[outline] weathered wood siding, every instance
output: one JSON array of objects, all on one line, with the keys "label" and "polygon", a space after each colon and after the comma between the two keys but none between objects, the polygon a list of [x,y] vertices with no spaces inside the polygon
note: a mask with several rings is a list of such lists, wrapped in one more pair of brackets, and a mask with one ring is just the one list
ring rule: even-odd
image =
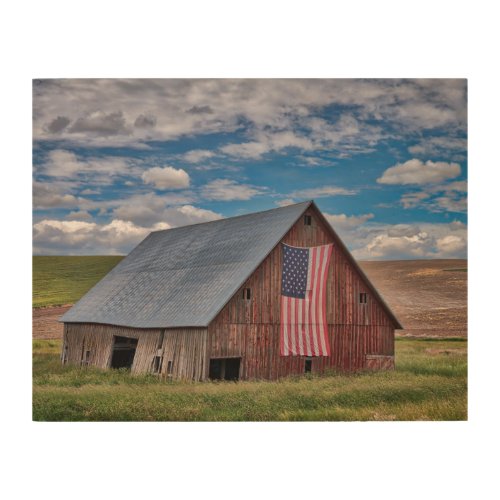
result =
[{"label": "weathered wood siding", "polygon": [[208,369],[206,360],[207,342],[207,330],[202,328],[165,329],[161,348],[159,345],[162,329],[139,329],[99,324],[89,324],[65,323],[64,328],[63,357],[66,350],[66,362],[74,364],[82,364],[86,351],[90,351],[89,364],[102,368],[110,368],[111,362],[114,336],[126,337],[138,339],[137,346],[131,370],[132,373],[151,373],[153,369],[153,361],[155,356],[163,356],[161,375],[167,377],[168,362],[171,361],[171,376],[176,379],[203,380]]},{"label": "weathered wood siding", "polygon": [[[229,325],[219,324],[218,327],[209,328],[209,358],[218,358],[241,357],[240,379],[276,379],[304,372],[305,356],[291,356],[283,357],[279,355],[280,325],[255,325],[249,324]],[[371,354],[388,356],[393,358],[393,328],[380,326],[370,327],[363,325],[329,325],[328,330],[332,355],[328,357],[312,357],[312,372],[323,373],[328,370],[341,371],[354,371],[366,368],[382,368],[393,367],[386,364],[382,365],[377,365],[369,361]],[[226,333],[230,329],[232,338],[237,340],[228,345]]]},{"label": "weathered wood siding", "polygon": [[[328,369],[350,371],[373,367],[373,362],[368,362],[367,355],[394,356],[394,325],[383,308],[371,293],[319,217],[312,207],[305,213],[312,216],[312,224],[306,227],[302,216],[282,240],[286,244],[303,247],[335,243],[328,273],[327,286],[327,318],[331,351],[331,357],[315,357],[312,361],[312,372],[323,372]],[[244,379],[259,378],[274,379],[293,374],[303,373],[305,357],[280,357],[279,352],[281,272],[282,245],[278,245],[262,263],[218,315],[208,328],[208,358],[241,357],[240,377]],[[251,300],[243,299],[243,288],[251,288]],[[359,293],[367,293],[367,304],[359,303]]]}]

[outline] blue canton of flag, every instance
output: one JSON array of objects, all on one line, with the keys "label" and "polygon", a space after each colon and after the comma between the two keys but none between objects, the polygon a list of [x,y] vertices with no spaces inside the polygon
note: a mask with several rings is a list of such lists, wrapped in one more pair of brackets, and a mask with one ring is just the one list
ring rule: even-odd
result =
[{"label": "blue canton of flag", "polygon": [[299,248],[283,245],[283,260],[282,283],[282,295],[291,297],[304,299],[306,297],[309,257],[309,248]]}]

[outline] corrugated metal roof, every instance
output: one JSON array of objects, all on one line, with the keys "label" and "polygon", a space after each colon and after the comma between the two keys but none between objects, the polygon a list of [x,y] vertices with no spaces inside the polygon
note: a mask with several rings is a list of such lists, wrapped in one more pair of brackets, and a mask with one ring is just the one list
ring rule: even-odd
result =
[{"label": "corrugated metal roof", "polygon": [[64,322],[86,322],[110,324],[140,328],[197,327],[206,327],[261,262],[279,242],[311,202],[310,201],[257,213],[151,233],[136,248],[96,285],[60,319]]}]

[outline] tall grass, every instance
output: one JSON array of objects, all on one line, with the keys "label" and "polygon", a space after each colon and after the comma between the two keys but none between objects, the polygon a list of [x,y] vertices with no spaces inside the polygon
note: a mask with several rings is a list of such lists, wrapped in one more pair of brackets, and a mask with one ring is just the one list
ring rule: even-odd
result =
[{"label": "tall grass", "polygon": [[132,376],[128,371],[62,366],[59,361],[60,343],[56,341],[33,341],[33,416],[34,420],[95,421],[243,421],[330,420],[334,421],[373,420],[467,420],[467,343],[464,339],[442,340],[415,340],[401,339],[396,342],[396,371],[346,375],[333,373],[323,376],[309,376],[290,378],[275,382],[262,381],[246,382],[176,382],[166,383],[151,375]]}]

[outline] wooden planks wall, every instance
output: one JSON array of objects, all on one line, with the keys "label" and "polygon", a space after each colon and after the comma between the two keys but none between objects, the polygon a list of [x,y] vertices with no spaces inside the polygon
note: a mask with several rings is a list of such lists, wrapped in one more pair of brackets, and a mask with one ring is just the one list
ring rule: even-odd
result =
[{"label": "wooden planks wall", "polygon": [[201,380],[205,378],[208,369],[206,357],[207,347],[207,329],[201,328],[166,329],[164,334],[163,345],[158,349],[162,329],[138,329],[122,327],[112,325],[65,323],[64,329],[63,353],[66,348],[67,363],[80,364],[86,351],[90,351],[89,364],[102,368],[110,368],[114,336],[137,338],[138,342],[131,371],[133,373],[152,373],[154,357],[158,355],[163,357],[161,376],[167,377],[168,361],[172,363],[172,378],[178,379]]},{"label": "wooden planks wall", "polygon": [[[312,225],[305,226],[302,216],[282,240],[286,244],[304,247],[335,243],[327,278],[327,318],[332,356],[313,358],[311,371],[322,372],[329,369],[347,371],[359,370],[367,367],[366,356],[372,354],[394,356],[394,324],[366,286],[341,249],[336,245],[331,234],[312,208],[305,213],[312,216]],[[221,311],[208,328],[208,358],[241,357],[240,378],[245,379],[258,378],[273,379],[304,372],[304,357],[280,357],[279,350],[281,272],[281,245],[278,245],[262,263],[236,294]],[[252,296],[249,301],[242,298],[244,288],[251,288]],[[367,293],[367,304],[359,303],[359,293]]]},{"label": "wooden planks wall", "polygon": [[[352,267],[339,247],[335,246],[330,263],[327,282],[327,323],[332,324],[353,324],[393,326],[385,311],[374,298],[357,273]],[[221,311],[214,322],[228,324],[252,323],[257,324],[279,324],[280,318],[281,262],[281,245],[278,245],[263,262],[235,295]],[[311,210],[312,226],[305,226],[301,218],[283,239],[286,244],[306,247],[334,243],[329,234]],[[242,299],[243,288],[252,288],[252,299],[248,301]],[[368,299],[367,304],[359,304],[359,293],[367,293]]]},{"label": "wooden planks wall", "polygon": [[[250,324],[222,325],[209,329],[209,358],[241,357],[240,379],[276,379],[295,374],[300,374],[304,372],[305,357],[297,356],[282,357],[279,353],[280,325],[260,324],[256,325]],[[329,325],[328,330],[332,355],[328,357],[312,357],[312,372],[323,373],[327,371],[357,371],[368,367],[367,360],[367,355],[374,354],[394,357],[393,331],[392,327],[356,325]],[[227,333],[228,329],[236,341],[229,344]]]}]

